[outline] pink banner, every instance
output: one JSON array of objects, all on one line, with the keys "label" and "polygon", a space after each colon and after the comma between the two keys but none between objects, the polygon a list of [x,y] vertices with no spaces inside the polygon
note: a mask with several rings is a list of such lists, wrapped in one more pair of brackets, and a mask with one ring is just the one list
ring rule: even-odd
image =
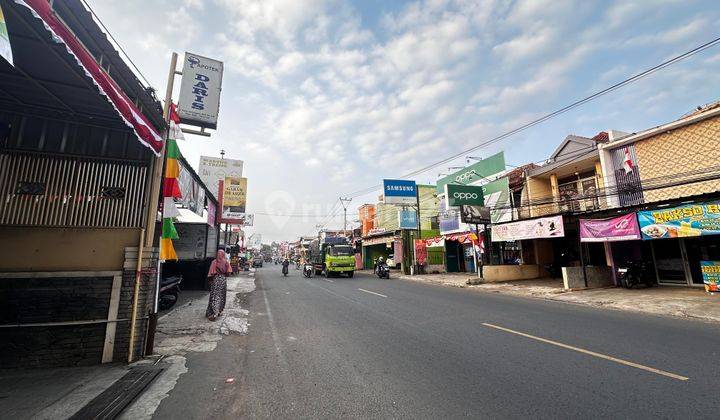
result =
[{"label": "pink banner", "polygon": [[159,156],[163,148],[164,140],[158,132],[149,121],[127,96],[98,64],[95,59],[57,16],[54,12],[50,3],[46,0],[14,0],[18,3],[31,9],[34,15],[42,21],[45,27],[52,35],[55,42],[64,44],[66,49],[75,59],[87,76],[91,78],[101,94],[107,98],[125,124],[132,128],[141,143],[152,149],[155,154]]},{"label": "pink banner", "polygon": [[581,242],[603,242],[616,241],[639,240],[641,236],[637,219],[635,213],[631,213],[619,217],[603,219],[580,219],[580,236]]}]

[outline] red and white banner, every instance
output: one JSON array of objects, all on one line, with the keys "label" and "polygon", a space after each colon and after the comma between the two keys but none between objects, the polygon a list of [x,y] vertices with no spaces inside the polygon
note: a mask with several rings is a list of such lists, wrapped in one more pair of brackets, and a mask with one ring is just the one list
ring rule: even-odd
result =
[{"label": "red and white banner", "polygon": [[16,3],[29,8],[35,17],[41,20],[46,28],[51,34],[54,41],[65,45],[67,52],[73,56],[78,64],[115,109],[125,124],[132,128],[141,143],[150,148],[156,155],[160,156],[164,142],[162,137],[149,121],[112,79],[98,64],[95,59],[85,48],[64,23],[60,21],[47,0],[15,0]]}]

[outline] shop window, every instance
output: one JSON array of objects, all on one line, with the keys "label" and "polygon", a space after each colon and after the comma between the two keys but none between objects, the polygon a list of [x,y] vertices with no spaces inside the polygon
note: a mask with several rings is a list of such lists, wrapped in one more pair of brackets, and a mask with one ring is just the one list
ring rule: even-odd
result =
[{"label": "shop window", "polygon": [[681,242],[677,239],[667,239],[663,240],[657,240],[652,242],[654,254],[655,264],[657,271],[659,282],[669,284],[687,284],[681,249]]},{"label": "shop window", "polygon": [[703,280],[700,265],[700,261],[720,261],[720,236],[705,236],[707,237],[691,238],[685,239],[685,243],[689,267],[693,285],[703,285]]}]

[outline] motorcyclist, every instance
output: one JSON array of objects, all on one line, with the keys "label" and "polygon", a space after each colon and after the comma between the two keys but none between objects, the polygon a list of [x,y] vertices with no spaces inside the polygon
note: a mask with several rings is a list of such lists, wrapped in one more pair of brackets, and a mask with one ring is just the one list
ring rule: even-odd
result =
[{"label": "motorcyclist", "polygon": [[374,271],[377,273],[379,267],[383,265],[384,261],[384,258],[381,256],[376,259]]}]

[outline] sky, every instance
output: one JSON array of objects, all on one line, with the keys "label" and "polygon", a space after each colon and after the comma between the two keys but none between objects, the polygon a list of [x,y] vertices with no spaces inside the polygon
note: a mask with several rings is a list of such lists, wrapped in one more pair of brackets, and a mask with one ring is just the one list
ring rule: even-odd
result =
[{"label": "sky", "polygon": [[[337,0],[86,0],[153,87],[164,94],[171,53],[187,51],[221,60],[225,65],[218,129],[208,138],[188,135],[179,148],[196,170],[200,155],[218,156],[222,148],[228,158],[243,159],[248,180],[248,212],[255,214],[255,226],[245,231],[262,234],[263,240],[293,240],[317,232],[316,225],[341,229],[344,217],[338,198],[379,184],[383,178],[396,178],[473,146],[720,36],[720,11],[715,0],[576,1],[436,0],[423,1]],[[507,163],[517,165],[546,159],[569,133],[589,137],[608,129],[635,132],[674,120],[698,106],[720,99],[720,45],[574,110],[472,154],[483,158],[504,149]],[[376,202],[380,190],[354,198],[347,206],[349,226],[355,225],[359,205]],[[434,183],[449,167],[465,165],[463,157],[414,177],[420,183]]]}]

